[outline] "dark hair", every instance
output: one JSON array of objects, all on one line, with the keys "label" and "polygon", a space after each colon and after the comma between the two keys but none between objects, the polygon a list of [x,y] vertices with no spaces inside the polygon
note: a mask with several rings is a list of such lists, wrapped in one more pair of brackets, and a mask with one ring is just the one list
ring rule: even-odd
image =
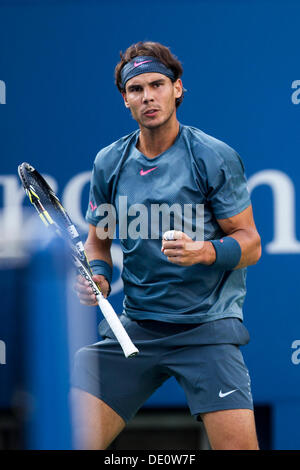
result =
[{"label": "dark hair", "polygon": [[[152,56],[156,58],[172,71],[174,74],[174,81],[175,81],[182,76],[183,70],[182,66],[180,62],[177,57],[172,54],[169,48],[157,42],[146,41],[144,42],[139,42],[128,47],[124,54],[120,51],[120,62],[116,65],[115,70],[115,83],[121,93],[125,91],[122,86],[121,73],[124,66],[134,58],[138,56]],[[183,91],[181,97],[176,99],[176,108],[180,105],[183,100],[184,93]]]}]

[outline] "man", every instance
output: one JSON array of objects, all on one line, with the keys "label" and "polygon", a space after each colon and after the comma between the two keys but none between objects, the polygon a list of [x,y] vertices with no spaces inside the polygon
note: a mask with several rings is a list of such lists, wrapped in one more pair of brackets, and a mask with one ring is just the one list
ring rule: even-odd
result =
[{"label": "man", "polygon": [[[124,308],[121,320],[140,352],[135,358],[127,360],[104,319],[100,330],[103,341],[80,350],[76,355],[73,395],[80,411],[75,424],[76,429],[81,431],[81,448],[106,449],[152,393],[169,377],[174,376],[185,391],[191,414],[197,419],[202,419],[213,449],[258,449],[249,376],[239,348],[250,340],[242,321],[242,308],[245,295],[245,267],[256,263],[261,256],[261,243],[255,225],[242,162],[237,153],[227,145],[195,128],[180,125],[175,112],[183,99],[182,72],[181,64],[168,48],[158,43],[144,42],[129,46],[115,70],[116,84],[140,129],[100,151],[95,160],[87,216],[90,227],[85,246],[95,277],[105,296],[109,293],[112,274],[111,236],[105,236],[103,204],[112,204],[116,211],[116,221],[122,233],[131,226],[135,204],[143,204],[149,211],[161,204],[183,208],[192,203],[191,217],[183,216],[190,230],[178,229],[178,212],[171,220],[174,239],[164,241],[162,225],[151,233],[151,221],[144,231],[148,236],[119,236],[124,255],[122,278],[124,282]],[[83,279],[78,278],[77,289],[81,303],[95,306],[95,298]],[[192,235],[197,232],[196,204],[203,205],[204,236],[194,240]],[[147,222],[143,218],[140,228],[142,232]]]}]

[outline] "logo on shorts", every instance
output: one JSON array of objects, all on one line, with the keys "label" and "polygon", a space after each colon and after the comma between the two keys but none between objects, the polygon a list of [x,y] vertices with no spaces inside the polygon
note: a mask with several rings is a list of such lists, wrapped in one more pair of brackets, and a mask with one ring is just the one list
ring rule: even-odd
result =
[{"label": "logo on shorts", "polygon": [[219,392],[219,397],[221,398],[226,397],[226,396],[231,394],[238,390],[239,389],[235,389],[228,392],[224,393],[222,393],[221,389]]}]

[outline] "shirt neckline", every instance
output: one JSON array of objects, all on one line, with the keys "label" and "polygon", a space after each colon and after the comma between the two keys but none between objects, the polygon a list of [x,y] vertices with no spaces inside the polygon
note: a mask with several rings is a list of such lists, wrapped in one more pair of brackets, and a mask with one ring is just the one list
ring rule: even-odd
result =
[{"label": "shirt neckline", "polygon": [[151,162],[156,161],[170,152],[178,141],[181,136],[183,126],[180,122],[179,125],[179,129],[178,133],[174,142],[170,147],[160,154],[152,158],[146,156],[141,152],[137,149],[136,144],[138,140],[141,131],[137,131],[135,140],[134,141],[134,150],[137,156],[137,157],[141,157],[145,159],[147,162]]}]

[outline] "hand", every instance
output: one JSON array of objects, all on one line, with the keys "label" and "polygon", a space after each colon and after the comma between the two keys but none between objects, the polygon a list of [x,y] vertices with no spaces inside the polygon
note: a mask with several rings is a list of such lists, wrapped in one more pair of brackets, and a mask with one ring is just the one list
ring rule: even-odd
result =
[{"label": "hand", "polygon": [[[87,280],[82,276],[77,276],[77,281],[74,288],[80,300],[80,303],[84,305],[93,306],[98,305],[97,302],[96,297],[94,293]],[[95,275],[91,277],[99,286],[102,293],[105,298],[107,298],[109,290],[109,283],[103,275]]]},{"label": "hand", "polygon": [[174,240],[163,240],[161,250],[170,262],[183,266],[190,266],[199,263],[208,265],[213,263],[215,260],[215,251],[213,246],[210,242],[198,241],[194,241],[187,235],[183,232],[179,231],[174,231]]}]

